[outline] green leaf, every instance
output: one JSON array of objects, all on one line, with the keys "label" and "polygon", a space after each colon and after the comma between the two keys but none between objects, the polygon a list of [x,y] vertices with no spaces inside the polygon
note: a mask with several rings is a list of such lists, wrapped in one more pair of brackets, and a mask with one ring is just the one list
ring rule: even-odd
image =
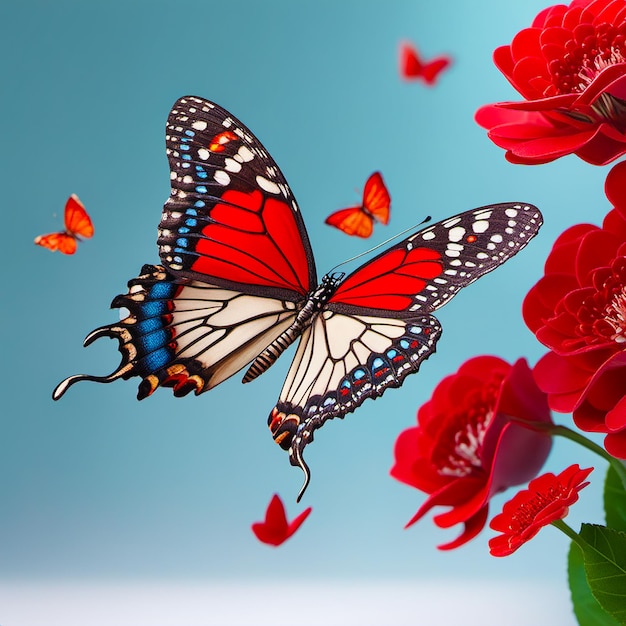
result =
[{"label": "green leaf", "polygon": [[578,544],[582,549],[586,574],[590,589],[602,607],[622,624],[626,624],[626,533],[602,526],[590,524],[583,524],[579,535],[583,541]]},{"label": "green leaf", "polygon": [[604,491],[604,503],[606,523],[609,528],[626,532],[626,491],[620,478],[613,466],[609,465],[606,477]]},{"label": "green leaf", "polygon": [[568,578],[574,613],[580,626],[619,626],[619,622],[604,611],[591,592],[585,573],[583,553],[578,545],[572,540],[568,556]]}]

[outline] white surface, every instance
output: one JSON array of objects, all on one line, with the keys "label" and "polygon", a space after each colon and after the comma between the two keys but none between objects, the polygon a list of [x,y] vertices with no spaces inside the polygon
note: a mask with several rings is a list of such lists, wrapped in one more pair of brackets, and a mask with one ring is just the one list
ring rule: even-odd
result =
[{"label": "white surface", "polygon": [[7,626],[213,626],[288,626],[401,626],[462,624],[466,626],[526,626],[530,625],[575,626],[567,593],[562,587],[543,584],[531,585],[512,582],[506,585],[488,581],[469,583],[455,582],[423,583],[416,580],[413,584],[389,582],[344,583],[294,582],[256,585],[197,582],[189,584],[179,583],[0,583],[0,626]]}]

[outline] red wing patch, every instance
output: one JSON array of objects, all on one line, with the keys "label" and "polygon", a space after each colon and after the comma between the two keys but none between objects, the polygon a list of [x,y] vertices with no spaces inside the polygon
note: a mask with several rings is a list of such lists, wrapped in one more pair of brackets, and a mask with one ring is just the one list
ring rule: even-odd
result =
[{"label": "red wing patch", "polygon": [[413,248],[409,250],[394,248],[373,260],[352,274],[340,285],[330,301],[360,307],[398,311],[407,310],[414,300],[415,295],[423,291],[427,284],[442,273],[444,266],[439,252],[428,248]]},{"label": "red wing patch", "polygon": [[298,247],[283,249],[279,241],[289,241],[298,236],[298,228],[290,208],[282,201],[272,198],[267,198],[258,190],[247,193],[227,189],[222,196],[222,201],[214,206],[211,212],[211,221],[201,231],[202,236],[196,244],[195,251],[198,256],[191,266],[192,271],[202,274],[220,276],[234,282],[291,289],[305,295],[311,286],[302,284],[299,277],[307,275],[307,260],[303,249]]}]

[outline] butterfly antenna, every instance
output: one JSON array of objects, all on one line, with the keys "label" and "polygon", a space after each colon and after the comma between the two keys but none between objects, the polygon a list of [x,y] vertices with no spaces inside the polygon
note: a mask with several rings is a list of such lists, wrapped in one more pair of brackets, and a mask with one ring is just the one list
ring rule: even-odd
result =
[{"label": "butterfly antenna", "polygon": [[308,466],[304,460],[302,454],[302,450],[298,447],[296,447],[295,452],[296,463],[291,464],[296,465],[301,468],[303,472],[305,477],[304,482],[297,497],[297,503],[299,503],[310,482],[310,478],[311,474]]},{"label": "butterfly antenna", "polygon": [[396,234],[384,241],[369,249],[337,264],[327,272],[330,275],[339,267],[355,260],[363,256],[369,255],[376,250],[386,245],[395,239],[415,229],[431,220],[431,216],[429,215],[418,223]]}]

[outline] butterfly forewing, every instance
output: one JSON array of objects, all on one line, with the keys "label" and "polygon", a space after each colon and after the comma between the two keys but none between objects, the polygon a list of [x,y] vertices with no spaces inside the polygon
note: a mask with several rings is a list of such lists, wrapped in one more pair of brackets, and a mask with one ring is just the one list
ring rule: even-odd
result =
[{"label": "butterfly forewing", "polygon": [[179,99],[171,110],[166,127],[166,144],[171,173],[172,193],[164,207],[158,238],[161,259],[168,270],[177,275],[238,288],[243,291],[299,300],[316,285],[315,266],[307,234],[295,199],[278,166],[249,129],[232,115],[217,105],[203,99],[189,96]]},{"label": "butterfly forewing", "polygon": [[333,310],[359,312],[367,310],[375,315],[402,316],[404,312],[432,312],[453,297],[459,290],[500,265],[523,248],[538,231],[542,223],[541,213],[534,205],[519,203],[501,203],[465,212],[434,224],[399,242],[359,268],[344,280],[330,300],[328,307]]},{"label": "butterfly forewing", "polygon": [[391,200],[390,195],[380,172],[376,172],[367,179],[364,189],[363,196],[363,207],[378,221],[384,224],[388,224],[389,218],[390,206]]},{"label": "butterfly forewing", "polygon": [[68,200],[65,207],[64,218],[66,230],[68,234],[76,235],[85,238],[89,238],[93,236],[94,232],[94,228],[91,220],[84,206],[76,194],[72,194]]}]

